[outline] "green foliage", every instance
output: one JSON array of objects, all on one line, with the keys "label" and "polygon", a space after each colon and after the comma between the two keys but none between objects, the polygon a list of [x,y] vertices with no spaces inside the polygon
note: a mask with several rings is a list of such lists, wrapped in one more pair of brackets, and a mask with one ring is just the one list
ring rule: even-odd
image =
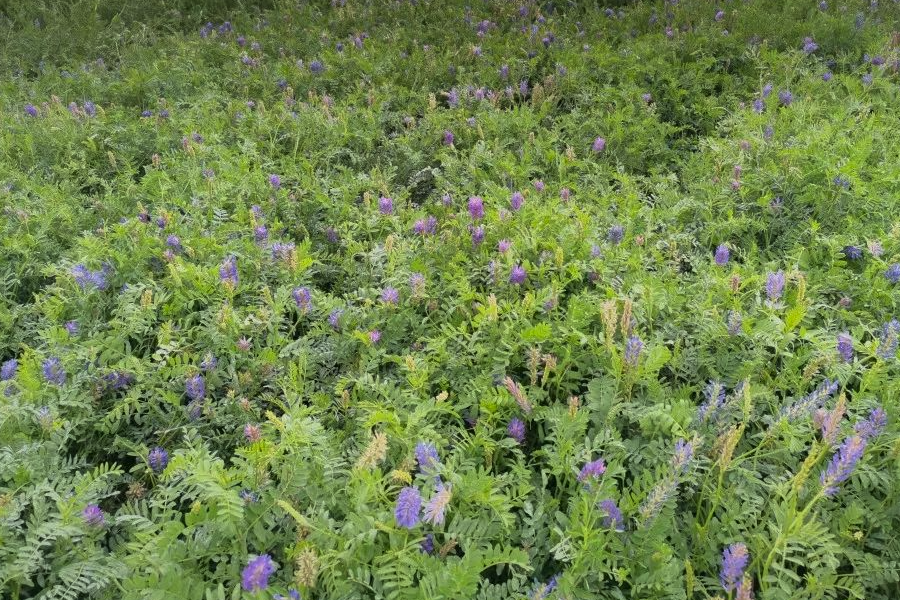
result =
[{"label": "green foliage", "polygon": [[[235,600],[301,593],[304,598],[416,600],[559,598],[586,600],[739,598],[720,581],[724,548],[742,542],[750,554],[743,577],[761,599],[888,599],[900,596],[900,388],[893,326],[900,299],[890,266],[900,262],[898,114],[897,5],[852,0],[840,5],[754,0],[717,7],[699,0],[630,3],[280,2],[42,1],[0,5],[0,364],[0,597]],[[832,494],[822,480],[846,439],[865,445]],[[395,514],[402,489],[413,487],[427,507],[409,528]],[[261,554],[275,562],[266,590],[251,590],[244,569]],[[786,285],[776,294],[769,276],[781,271]],[[713,260],[723,243],[731,260]],[[445,518],[429,516],[442,499]],[[484,216],[468,200],[482,198]]]}]

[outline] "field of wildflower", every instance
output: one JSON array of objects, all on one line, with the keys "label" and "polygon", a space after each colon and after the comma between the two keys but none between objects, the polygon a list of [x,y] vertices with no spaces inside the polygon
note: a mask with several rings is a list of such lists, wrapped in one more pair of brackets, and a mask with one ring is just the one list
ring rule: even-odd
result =
[{"label": "field of wildflower", "polygon": [[884,600],[900,598],[900,143],[900,6],[895,0],[597,0],[268,0],[29,0],[0,6],[0,599],[602,600]]}]

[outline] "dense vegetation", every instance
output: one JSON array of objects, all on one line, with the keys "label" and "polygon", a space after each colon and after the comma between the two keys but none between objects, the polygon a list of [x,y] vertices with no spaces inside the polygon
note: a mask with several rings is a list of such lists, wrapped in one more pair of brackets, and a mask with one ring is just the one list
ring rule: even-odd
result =
[{"label": "dense vegetation", "polygon": [[581,599],[886,599],[900,596],[900,373],[896,357],[900,330],[900,144],[900,39],[896,1],[833,0],[611,3],[482,1],[278,3],[47,0],[5,4],[0,15],[0,595],[5,598]]}]

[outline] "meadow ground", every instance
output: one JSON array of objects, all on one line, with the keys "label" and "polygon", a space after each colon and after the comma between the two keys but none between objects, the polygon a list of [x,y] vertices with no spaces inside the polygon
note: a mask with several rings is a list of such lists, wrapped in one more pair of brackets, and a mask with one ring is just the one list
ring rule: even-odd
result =
[{"label": "meadow ground", "polygon": [[900,6],[894,1],[669,0],[628,3],[433,0],[429,2],[31,1],[0,5],[0,595],[12,599],[579,599],[887,599],[900,597],[900,416],[897,353],[900,332],[900,144]]}]

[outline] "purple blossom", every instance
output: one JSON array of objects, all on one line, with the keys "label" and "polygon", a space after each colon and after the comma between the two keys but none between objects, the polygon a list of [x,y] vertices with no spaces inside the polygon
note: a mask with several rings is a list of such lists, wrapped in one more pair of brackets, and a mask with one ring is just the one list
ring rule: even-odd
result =
[{"label": "purple blossom", "polygon": [[788,90],[781,90],[778,95],[779,103],[783,106],[787,107],[791,105],[793,101],[793,94]]},{"label": "purple blossom", "polygon": [[67,374],[58,357],[49,357],[43,362],[42,369],[45,380],[49,383],[57,385],[63,385],[67,379]]},{"label": "purple blossom", "polygon": [[767,277],[767,282],[765,288],[767,297],[770,303],[775,303],[781,298],[785,283],[785,277],[783,271],[780,270],[774,273],[769,273]]},{"label": "purple blossom", "polygon": [[896,284],[900,279],[900,263],[894,263],[889,266],[889,268],[885,271],[884,275],[892,284]]},{"label": "purple blossom", "polygon": [[509,282],[514,285],[519,285],[525,282],[527,275],[525,268],[519,264],[512,266],[509,278]]},{"label": "purple blossom", "polygon": [[767,98],[771,93],[773,90],[773,85],[772,83],[768,83],[764,85],[764,86],[761,93],[763,98]]},{"label": "purple blossom", "polygon": [[485,227],[482,225],[478,226],[470,226],[471,238],[472,244],[476,247],[480,245],[484,241],[485,233]]},{"label": "purple blossom", "polygon": [[845,256],[848,260],[858,260],[862,258],[863,252],[861,248],[851,245],[847,245],[849,246],[844,247],[842,251]]},{"label": "purple blossom", "polygon": [[377,329],[373,329],[368,332],[368,336],[371,344],[378,344],[381,339],[382,335],[381,331]]},{"label": "purple blossom", "polygon": [[449,146],[453,145],[455,138],[453,132],[449,130],[445,130],[443,134],[443,144]]},{"label": "purple blossom", "polygon": [[510,249],[512,242],[507,239],[503,239],[498,242],[498,251],[502,254],[506,253]]},{"label": "purple blossom", "polygon": [[425,281],[425,276],[421,273],[415,272],[410,275],[409,280],[409,285],[414,296],[421,296],[424,291]]},{"label": "purple blossom", "polygon": [[264,225],[260,225],[254,228],[254,238],[257,243],[264,243],[268,239],[269,233],[267,227]]},{"label": "purple blossom", "polygon": [[276,174],[269,174],[268,181],[271,187],[275,190],[279,190],[281,186],[281,182],[280,177]]},{"label": "purple blossom", "polygon": [[872,84],[873,82],[873,75],[870,73],[866,73],[862,75],[861,79],[863,84],[868,86]]},{"label": "purple blossom", "polygon": [[78,322],[74,320],[66,322],[64,326],[69,335],[73,336],[77,336],[80,330],[80,327]]},{"label": "purple blossom", "polygon": [[714,14],[714,19],[716,22],[720,22],[724,19],[725,15],[725,14],[723,10],[719,10]]},{"label": "purple blossom", "polygon": [[276,570],[275,564],[268,554],[263,554],[251,560],[242,572],[242,586],[245,591],[253,592],[267,589],[269,584],[269,578]]},{"label": "purple blossom", "polygon": [[700,407],[697,412],[697,417],[702,421],[712,417],[716,412],[725,400],[725,386],[719,381],[710,381],[703,391],[703,395],[706,397],[706,401]]},{"label": "purple blossom", "polygon": [[617,531],[624,531],[624,517],[621,511],[616,504],[614,500],[610,499],[605,499],[599,503],[599,508],[606,514],[601,525],[605,528],[612,528]]},{"label": "purple blossom", "polygon": [[674,469],[676,473],[685,474],[689,468],[693,456],[694,450],[694,444],[683,439],[679,439],[676,443],[672,463]]},{"label": "purple blossom", "polygon": [[733,543],[723,551],[722,567],[720,573],[720,582],[726,592],[733,592],[740,584],[749,561],[749,552],[745,544],[741,543]]},{"label": "purple blossom", "polygon": [[852,361],[854,349],[853,348],[853,341],[851,337],[848,333],[840,333],[837,337],[837,350],[843,363],[848,363]]},{"label": "purple blossom", "polygon": [[420,550],[422,553],[430,555],[434,553],[434,538],[433,534],[428,533],[425,537],[420,544]]},{"label": "purple blossom", "polygon": [[30,117],[38,117],[38,111],[35,106],[29,103],[25,105],[24,110],[25,114]]},{"label": "purple blossom", "polygon": [[309,67],[310,71],[314,74],[320,74],[324,71],[325,67],[324,63],[319,60],[315,59],[310,62]]},{"label": "purple blossom", "polygon": [[545,584],[538,584],[536,588],[529,597],[532,600],[544,600],[558,587],[558,576],[554,576]]},{"label": "purple blossom", "polygon": [[259,501],[259,494],[251,490],[244,488],[239,491],[239,497],[245,504],[249,504],[254,503]]},{"label": "purple blossom", "polygon": [[200,401],[205,397],[206,393],[205,379],[201,375],[197,374],[188,378],[185,383],[185,392],[188,397],[195,401]]},{"label": "purple blossom", "polygon": [[891,360],[896,357],[898,346],[898,338],[900,338],[900,323],[895,318],[889,322],[884,324],[882,328],[882,333],[877,351],[877,355],[884,360]]},{"label": "purple blossom", "polygon": [[626,342],[624,356],[625,364],[632,368],[637,367],[643,346],[643,342],[636,336],[630,336]]},{"label": "purple blossom", "polygon": [[753,111],[758,114],[764,113],[765,109],[765,101],[761,98],[756,98],[753,103]]},{"label": "purple blossom", "polygon": [[83,290],[92,287],[102,291],[108,288],[107,274],[110,269],[105,266],[100,270],[96,271],[92,271],[82,264],[77,264],[71,271],[77,285]]},{"label": "purple blossom", "polygon": [[298,309],[303,313],[307,313],[312,309],[311,292],[308,287],[297,287],[292,290],[292,296]]},{"label": "purple blossom", "polygon": [[806,414],[812,413],[815,409],[820,408],[824,401],[833,395],[838,390],[838,382],[826,379],[817,388],[791,405],[782,410],[781,416],[789,420],[794,420]]},{"label": "purple blossom", "polygon": [[621,243],[624,237],[624,227],[620,225],[614,225],[608,230],[607,237],[608,241],[613,244],[617,245]]},{"label": "purple blossom", "polygon": [[385,304],[394,305],[398,304],[399,300],[399,291],[395,288],[391,287],[387,287],[382,290],[381,296],[381,301]]},{"label": "purple blossom", "polygon": [[421,495],[417,488],[413,487],[405,487],[401,491],[398,497],[395,509],[395,518],[398,526],[410,529],[414,528],[419,522],[422,502]]},{"label": "purple blossom", "polygon": [[276,242],[272,244],[271,249],[273,259],[278,259],[287,262],[291,259],[296,247],[294,243],[290,242]]},{"label": "purple blossom", "polygon": [[88,504],[83,510],[81,514],[84,521],[88,526],[99,528],[105,526],[105,517],[103,512],[97,504]]},{"label": "purple blossom", "polygon": [[201,370],[206,371],[210,371],[216,368],[218,364],[216,357],[211,353],[207,353],[204,357],[200,364]]},{"label": "purple blossom", "polygon": [[823,493],[827,496],[834,496],[838,490],[838,486],[849,478],[864,453],[867,443],[867,439],[859,434],[846,438],[834,455],[827,468],[820,476],[820,482],[823,487]]},{"label": "purple blossom", "polygon": [[599,478],[606,470],[606,464],[602,458],[597,459],[586,463],[581,470],[577,478],[578,482],[585,482],[586,480]]},{"label": "purple blossom", "polygon": [[165,469],[169,461],[169,456],[165,449],[158,447],[154,447],[148,454],[148,463],[150,467],[154,472],[159,473]]},{"label": "purple blossom", "polygon": [[883,431],[887,424],[887,416],[885,412],[880,406],[871,411],[867,419],[857,423],[854,428],[855,433],[868,440],[879,435]]},{"label": "purple blossom", "polygon": [[719,266],[725,266],[729,262],[730,256],[730,252],[728,248],[725,244],[720,244],[716,249],[714,257],[715,264]]},{"label": "purple blossom", "polygon": [[831,71],[827,71],[823,73],[822,78],[823,82],[828,82],[832,80],[833,76],[832,72]]},{"label": "purple blossom", "polygon": [[440,464],[437,450],[434,445],[426,442],[418,442],[415,448],[415,455],[419,471],[425,473],[429,472]]},{"label": "purple blossom", "polygon": [[592,150],[596,153],[600,153],[604,150],[606,146],[606,142],[605,138],[601,137],[597,137],[593,142],[592,146]]},{"label": "purple blossom", "polygon": [[219,268],[219,276],[222,283],[229,287],[235,288],[238,284],[238,272],[236,262],[236,258],[230,257],[223,262]]},{"label": "purple blossom", "polygon": [[437,220],[435,216],[430,216],[425,219],[420,219],[416,221],[413,228],[415,233],[419,235],[433,235],[437,229]]},{"label": "purple blossom", "polygon": [[543,192],[545,188],[545,183],[541,180],[536,180],[533,185],[534,185],[535,190],[539,193]]},{"label": "purple blossom", "polygon": [[343,311],[339,309],[335,309],[330,312],[328,319],[329,324],[333,329],[338,330],[340,327],[340,321]]},{"label": "purple blossom", "polygon": [[379,198],[379,210],[382,215],[391,215],[393,212],[393,202],[392,198],[383,196]]},{"label": "purple blossom", "polygon": [[257,425],[248,423],[244,425],[243,433],[248,442],[253,443],[258,442],[261,438],[262,433],[261,428]]},{"label": "purple blossom", "polygon": [[83,109],[85,113],[88,117],[92,117],[96,116],[96,106],[93,102],[89,101],[85,101],[84,106],[83,104]]},{"label": "purple blossom", "polygon": [[819,47],[811,37],[804,38],[803,52],[807,54],[811,54],[815,52]]},{"label": "purple blossom", "polygon": [[0,366],[0,381],[6,381],[10,380],[16,376],[17,371],[19,364],[16,359],[10,359],[2,363],[2,366]]},{"label": "purple blossom", "polygon": [[511,195],[510,202],[511,209],[514,211],[518,211],[522,206],[524,202],[524,197],[521,192],[516,191]]},{"label": "purple blossom", "polygon": [[517,418],[513,417],[509,422],[507,429],[507,436],[515,440],[518,444],[522,444],[524,442],[526,431],[525,423]]},{"label": "purple blossom", "polygon": [[468,211],[472,220],[481,220],[484,216],[484,208],[483,199],[478,196],[469,197],[468,204]]},{"label": "purple blossom", "polygon": [[177,235],[171,234],[166,237],[166,246],[167,246],[177,252],[181,251],[182,247],[180,239]]}]

